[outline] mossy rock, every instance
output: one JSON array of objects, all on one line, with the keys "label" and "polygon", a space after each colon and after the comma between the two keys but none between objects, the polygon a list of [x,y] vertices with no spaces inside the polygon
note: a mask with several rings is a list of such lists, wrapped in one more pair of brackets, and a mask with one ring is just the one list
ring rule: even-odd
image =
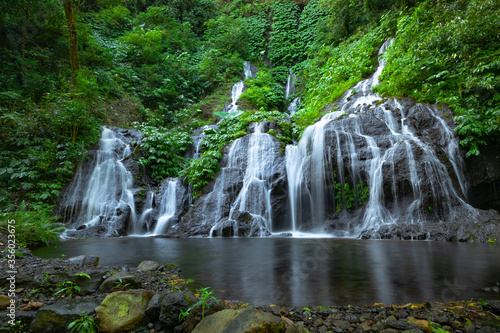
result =
[{"label": "mossy rock", "polygon": [[114,333],[133,330],[138,325],[142,323],[145,318],[145,311],[149,301],[155,293],[149,290],[137,289],[133,290],[116,292],[108,295],[97,309],[97,314],[100,320],[99,324],[99,328],[102,333]]},{"label": "mossy rock", "polygon": [[212,315],[205,317],[196,327],[192,332],[193,333],[215,332],[226,333],[250,333],[285,332],[285,326],[279,317],[264,312],[251,307],[239,310],[231,310],[229,309],[220,311]]}]

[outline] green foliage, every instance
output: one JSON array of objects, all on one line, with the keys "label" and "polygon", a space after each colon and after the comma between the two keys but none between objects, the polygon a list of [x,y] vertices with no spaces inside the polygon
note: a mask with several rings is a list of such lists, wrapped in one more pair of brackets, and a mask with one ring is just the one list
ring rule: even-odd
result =
[{"label": "green foliage", "polygon": [[[205,135],[200,147],[204,152],[200,158],[192,161],[190,165],[181,171],[180,175],[186,177],[187,181],[193,186],[193,197],[200,196],[202,188],[207,185],[209,181],[214,179],[217,172],[220,170],[219,161],[222,157],[222,149],[235,140],[247,134],[248,125],[253,122],[272,121],[278,121],[278,127],[282,130],[285,135],[289,135],[291,131],[290,124],[286,121],[287,117],[283,114],[277,111],[269,112],[259,111],[254,113],[250,112],[245,112],[237,117],[231,117],[225,118],[218,124],[220,129],[219,131],[212,129],[205,130]],[[277,138],[289,142],[290,138],[281,135]]]},{"label": "green foliage", "polygon": [[335,197],[336,201],[336,212],[339,214],[344,206],[349,212],[355,207],[362,206],[366,205],[369,199],[369,188],[364,181],[360,180],[356,185],[354,189],[351,189],[351,186],[349,182],[345,182],[344,186],[342,187],[341,183],[335,182],[334,187],[336,191]]},{"label": "green foliage", "polygon": [[212,299],[218,304],[220,304],[218,300],[213,296],[212,297],[213,291],[209,291],[210,287],[206,287],[204,288],[200,288],[198,291],[199,295],[198,298],[198,302],[196,303],[185,311],[182,310],[179,316],[179,321],[181,321],[186,317],[188,316],[190,311],[195,308],[199,306],[203,307],[202,308],[202,319],[204,318],[204,314],[205,308],[209,308],[208,300]]},{"label": "green foliage", "polygon": [[298,31],[298,39],[301,48],[301,52],[306,53],[312,49],[315,45],[316,41],[320,40],[320,28],[324,23],[328,14],[318,6],[319,0],[311,0],[305,7],[300,16],[300,23]]},{"label": "green foliage", "polygon": [[124,284],[122,278],[119,278],[119,280],[115,282],[114,288],[119,288],[124,290],[128,290],[129,289],[128,286],[132,284],[128,283]]},{"label": "green foliage", "polygon": [[271,28],[269,58],[273,65],[282,65],[291,67],[299,55],[299,43],[297,40],[297,33],[299,14],[299,8],[293,1],[283,1],[274,1],[271,5],[271,9],[273,17],[273,21]]},{"label": "green foliage", "polygon": [[140,147],[142,157],[138,161],[139,165],[151,168],[153,177],[160,180],[170,177],[178,177],[181,171],[187,163],[187,160],[182,156],[192,143],[192,139],[189,133],[181,131],[177,132],[173,131],[169,131],[164,128],[151,126],[142,124],[137,127],[146,135]]},{"label": "green foliage", "polygon": [[264,12],[262,11],[255,15],[251,16],[246,19],[246,24],[245,29],[247,30],[248,38],[248,51],[249,59],[254,59],[260,61],[264,61],[267,48],[266,34],[270,29],[269,22]]},{"label": "green foliage", "polygon": [[336,47],[324,47],[317,51],[317,56],[312,60],[305,63],[304,70],[305,74],[306,90],[304,94],[304,103],[309,112],[314,112],[322,109],[323,107],[339,98],[346,90],[374,71],[376,62],[376,54],[385,37],[385,33],[382,26],[367,31],[359,31],[347,40]]},{"label": "green foliage", "polygon": [[499,55],[500,43],[497,35],[500,28],[500,4],[496,1],[429,1],[423,2],[413,10],[399,18],[397,22],[398,33],[393,47],[388,50],[386,58],[388,63],[381,77],[381,84],[378,91],[386,95],[404,95],[423,101],[449,104],[456,116],[455,120],[458,124],[456,130],[462,139],[461,144],[468,149],[467,156],[478,155],[482,146],[486,145],[487,141],[499,138],[500,130],[500,66]]},{"label": "green foliage", "polygon": [[245,81],[247,88],[245,92],[240,96],[240,100],[246,101],[251,105],[258,109],[271,110],[282,110],[284,107],[285,97],[283,88],[273,77],[268,71],[260,70],[257,74],[256,78],[250,78]]},{"label": "green foliage", "polygon": [[58,284],[57,287],[61,289],[53,294],[54,296],[62,293],[65,295],[63,296],[71,297],[74,295],[78,294],[81,290],[81,288],[75,283],[71,281],[66,281]]},{"label": "green foliage", "polygon": [[68,329],[73,333],[73,332],[84,333],[97,333],[99,332],[99,328],[97,323],[92,316],[86,315],[86,314],[85,310],[80,314],[80,318],[77,319],[72,322],[68,325]]},{"label": "green foliage", "polygon": [[57,243],[59,234],[65,229],[62,224],[56,222],[60,216],[51,216],[52,207],[41,208],[35,211],[29,211],[23,201],[20,205],[19,208],[16,212],[4,213],[0,213],[0,228],[7,232],[7,225],[9,220],[15,220],[16,242],[21,246],[31,249],[44,245],[48,245]]}]

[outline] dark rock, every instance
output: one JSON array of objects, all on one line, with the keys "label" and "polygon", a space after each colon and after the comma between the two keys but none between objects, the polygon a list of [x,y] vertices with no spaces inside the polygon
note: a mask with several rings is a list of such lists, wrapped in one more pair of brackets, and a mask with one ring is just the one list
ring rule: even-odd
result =
[{"label": "dark rock", "polygon": [[77,265],[82,266],[87,265],[98,266],[99,262],[99,257],[91,255],[92,256],[79,255],[81,256],[78,256],[67,259],[68,261]]},{"label": "dark rock", "polygon": [[[215,234],[219,236],[232,236],[236,234],[247,237],[252,236],[269,235],[269,228],[267,219],[272,219],[274,227],[283,216],[287,208],[287,193],[285,165],[279,141],[271,136],[265,136],[266,142],[272,146],[265,152],[269,155],[269,169],[265,176],[265,182],[271,193],[271,217],[265,216],[268,212],[258,212],[239,209],[239,205],[234,203],[242,189],[249,156],[249,147],[253,135],[247,135],[234,142],[231,146],[226,148],[224,156],[220,163],[221,170],[213,181],[203,190],[202,194],[183,217],[181,223],[175,225],[167,232],[167,236],[172,237],[207,236],[213,227]],[[261,183],[251,183],[245,190],[256,194],[251,197],[260,200]],[[233,206],[238,208],[233,209],[233,216],[229,220],[229,214]],[[265,203],[258,207],[264,211]],[[276,125],[268,124],[263,124],[269,128]],[[230,151],[232,151],[232,161],[229,160]]]},{"label": "dark rock", "polygon": [[203,314],[203,308],[200,306],[195,307],[190,311],[189,315],[182,324],[182,327],[185,332],[190,332],[194,330],[194,329],[203,318],[213,314],[221,310],[222,310],[222,306],[213,299],[208,299],[205,309]]},{"label": "dark rock", "polygon": [[122,285],[127,287],[129,289],[135,289],[140,288],[141,283],[132,273],[126,272],[118,272],[105,280],[98,289],[99,292],[104,293],[109,292],[110,290],[118,285]]},{"label": "dark rock", "polygon": [[76,275],[71,278],[72,281],[78,284],[81,289],[80,294],[83,295],[89,295],[95,293],[104,280],[104,275],[108,269],[105,268],[96,268],[92,269],[88,269],[84,272],[91,278],[89,279],[84,276],[76,276]]},{"label": "dark rock", "polygon": [[181,310],[186,311],[191,306],[196,303],[196,298],[192,292],[180,292],[182,291],[166,295],[163,299],[161,305],[161,309],[159,317],[159,321],[166,327],[173,328],[179,325],[179,315],[181,314]]},{"label": "dark rock", "polygon": [[146,308],[145,313],[148,318],[152,321],[157,321],[159,317],[161,309],[161,305],[164,297],[165,297],[166,293],[157,293],[153,295],[153,296],[150,300]]},{"label": "dark rock", "polygon": [[420,330],[420,328],[418,325],[407,322],[405,319],[401,319],[403,320],[397,320],[387,321],[386,324],[387,327],[403,331],[404,330],[410,330],[415,329]]},{"label": "dark rock", "polygon": [[288,327],[287,328],[285,332],[286,333],[309,333],[309,329],[308,331],[304,326],[294,323],[296,324],[294,324]]},{"label": "dark rock", "polygon": [[339,328],[343,330],[347,330],[350,326],[350,323],[348,321],[344,320],[336,320],[335,322],[334,320],[334,325]]},{"label": "dark rock", "polygon": [[65,332],[68,325],[73,321],[80,318],[81,313],[92,314],[97,306],[101,303],[102,299],[72,299],[70,300],[62,300],[50,305],[45,306],[39,309],[35,318],[31,326],[31,330],[35,333],[48,333],[55,332],[53,333]]}]

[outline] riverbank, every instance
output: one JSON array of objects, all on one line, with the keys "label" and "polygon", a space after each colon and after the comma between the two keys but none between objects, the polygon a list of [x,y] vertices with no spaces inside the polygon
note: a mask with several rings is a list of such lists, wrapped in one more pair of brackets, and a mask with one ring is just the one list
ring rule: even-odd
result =
[{"label": "riverbank", "polygon": [[[34,256],[28,250],[20,250],[21,257],[16,258],[17,272],[15,286],[16,301],[15,332],[64,332],[70,323],[79,320],[95,321],[103,332],[205,332],[370,332],[394,333],[399,332],[498,332],[500,328],[500,302],[471,300],[440,303],[431,303],[396,305],[373,304],[368,306],[322,306],[284,307],[279,305],[257,306],[212,298],[209,289],[190,290],[189,281],[184,280],[181,271],[173,264],[160,265],[153,262],[144,262],[138,267],[104,267],[97,265],[97,257],[58,258],[44,259]],[[0,287],[3,293],[8,294],[9,288],[6,259],[0,261],[1,268]],[[2,295],[0,318],[3,326],[8,325],[9,318],[3,306],[10,303],[10,297]],[[6,237],[2,236],[0,250],[5,249]],[[87,311],[85,315],[81,316],[82,311]]]}]

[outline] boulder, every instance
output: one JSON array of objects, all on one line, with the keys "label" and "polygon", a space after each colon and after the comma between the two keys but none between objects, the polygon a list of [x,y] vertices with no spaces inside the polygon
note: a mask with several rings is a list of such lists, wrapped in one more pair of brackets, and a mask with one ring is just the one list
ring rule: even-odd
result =
[{"label": "boulder", "polygon": [[166,327],[173,328],[180,324],[179,317],[181,313],[181,309],[185,311],[197,302],[196,296],[191,292],[186,292],[181,291],[169,294],[164,297],[161,304],[161,308],[159,317],[159,321]]},{"label": "boulder", "polygon": [[151,261],[147,260],[148,261],[142,261],[138,266],[138,270],[143,271],[149,271],[154,270],[159,267],[159,263],[155,261]]},{"label": "boulder", "polygon": [[83,311],[88,315],[94,312],[94,309],[101,303],[102,299],[70,299],[68,300],[62,300],[50,305],[40,308],[31,326],[31,330],[35,333],[56,333],[65,332],[69,324],[80,317]]},{"label": "boulder", "polygon": [[128,272],[119,272],[104,280],[98,289],[99,292],[104,293],[109,292],[110,290],[118,285],[122,285],[127,287],[129,289],[136,289],[140,287],[141,283],[132,273]]},{"label": "boulder", "polygon": [[71,280],[78,284],[81,289],[80,294],[83,295],[89,295],[95,293],[104,280],[104,276],[107,271],[107,268],[101,268],[97,267],[97,268],[86,269],[85,273],[90,277],[90,279],[84,276],[74,276]]},{"label": "boulder", "polygon": [[153,297],[154,293],[149,290],[136,289],[136,290],[121,291],[110,294],[103,300],[100,306],[96,309],[97,315],[100,320],[99,324],[99,328],[102,333],[115,333],[132,330],[146,319],[145,311],[149,301]]},{"label": "boulder", "polygon": [[82,255],[78,256],[67,259],[68,261],[77,265],[82,266],[87,265],[98,266],[99,262],[99,257],[91,255],[89,256]]},{"label": "boulder", "polygon": [[255,333],[276,332],[280,332],[284,331],[284,325],[280,318],[271,314],[263,312],[251,307],[239,310],[226,309],[206,317],[199,323],[193,331],[193,333],[218,332],[221,333]]},{"label": "boulder", "polygon": [[166,294],[167,293],[156,293],[149,301],[145,311],[146,316],[152,321],[154,321],[158,320],[160,314],[162,301]]}]

